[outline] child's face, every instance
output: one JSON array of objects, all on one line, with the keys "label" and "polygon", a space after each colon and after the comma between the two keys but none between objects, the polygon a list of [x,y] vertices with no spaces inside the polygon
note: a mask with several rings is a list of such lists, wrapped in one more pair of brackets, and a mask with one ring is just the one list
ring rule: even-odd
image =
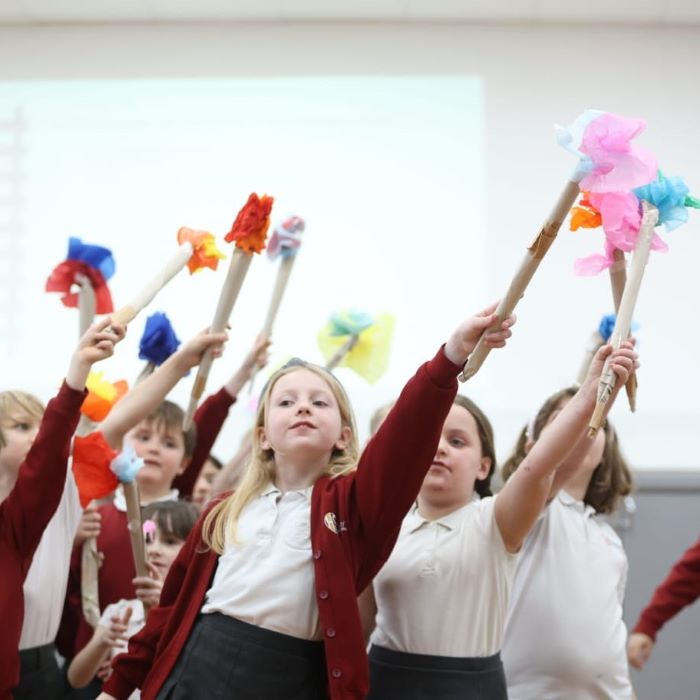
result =
[{"label": "child's face", "polygon": [[195,484],[192,497],[192,501],[197,507],[201,508],[207,500],[211,491],[211,487],[214,479],[219,472],[219,470],[213,462],[207,460],[204,465]]},{"label": "child's face", "polygon": [[153,564],[158,570],[163,580],[165,578],[171,565],[177,556],[185,541],[170,533],[165,533],[157,526],[153,539],[146,544],[146,552],[149,562]]},{"label": "child's face", "polygon": [[23,412],[6,413],[1,425],[5,446],[0,451],[0,467],[6,471],[16,475],[30,448],[38,432],[40,420]]},{"label": "child's face", "polygon": [[330,456],[334,448],[344,449],[350,436],[350,428],[343,427],[338,403],[328,383],[316,373],[302,368],[281,376],[272,388],[266,414],[264,427],[259,429],[260,444],[265,449],[272,449],[277,457],[302,458],[314,459],[323,456]]},{"label": "child's face", "polygon": [[138,457],[144,459],[144,465],[138,473],[137,478],[139,484],[158,494],[165,493],[171,488],[172,483],[176,476],[184,471],[188,461],[185,455],[184,437],[182,431],[176,427],[168,427],[164,423],[143,420],[125,436],[134,449]]},{"label": "child's face", "polygon": [[453,404],[443,426],[438,448],[432,464],[424,480],[421,490],[421,496],[425,498],[437,497],[442,501],[445,497],[454,498],[455,502],[467,502],[473,495],[475,480],[487,478],[490,468],[490,459],[482,456],[482,450],[476,421],[466,408]]}]

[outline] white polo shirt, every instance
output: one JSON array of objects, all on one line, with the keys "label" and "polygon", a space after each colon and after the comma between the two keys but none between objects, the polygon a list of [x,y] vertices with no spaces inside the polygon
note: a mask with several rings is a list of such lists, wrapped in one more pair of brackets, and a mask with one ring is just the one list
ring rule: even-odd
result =
[{"label": "white polo shirt", "polygon": [[73,542],[82,514],[77,487],[69,464],[63,495],[56,511],[46,528],[36,550],[23,586],[25,611],[19,646],[20,650],[41,646],[54,642],[61,620],[66,592]]},{"label": "white polo shirt", "polygon": [[239,519],[237,540],[241,543],[229,546],[219,560],[211,588],[207,591],[202,613],[219,612],[257,626],[306,640],[321,639],[319,631],[319,616],[315,593],[315,579],[310,535],[311,499],[312,488],[284,493],[270,485],[244,508]]},{"label": "white polo shirt", "polygon": [[495,497],[480,499],[476,498],[472,502],[437,521],[426,521],[415,506],[404,520],[396,546],[373,584],[377,608],[376,627],[371,637],[371,643],[396,651],[460,658],[491,656],[500,650],[511,584],[518,555],[508,553],[496,524],[494,514]]},{"label": "white polo shirt", "polygon": [[626,629],[622,619],[622,607],[628,564],[620,539],[611,527],[589,507],[562,490],[547,507],[523,545],[522,556],[515,575],[502,656],[508,683],[509,700],[597,700],[604,698],[627,700],[633,698],[626,655]]}]

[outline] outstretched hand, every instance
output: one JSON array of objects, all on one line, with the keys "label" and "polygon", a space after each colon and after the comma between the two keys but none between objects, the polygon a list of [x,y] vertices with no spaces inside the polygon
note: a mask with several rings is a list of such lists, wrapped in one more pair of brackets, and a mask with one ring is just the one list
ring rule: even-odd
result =
[{"label": "outstretched hand", "polygon": [[198,365],[201,361],[206,351],[211,350],[212,358],[218,358],[223,354],[225,342],[228,340],[228,334],[224,332],[218,333],[213,333],[206,329],[198,334],[178,349],[174,355],[181,368],[186,371]]},{"label": "outstretched hand", "polygon": [[449,338],[445,346],[445,354],[453,363],[461,366],[464,365],[479,340],[484,333],[484,342],[490,349],[505,347],[507,339],[511,337],[512,333],[510,329],[516,321],[515,315],[511,315],[500,324],[500,328],[490,331],[486,330],[498,320],[495,311],[498,303],[494,303],[487,308],[462,322]]},{"label": "outstretched hand", "polygon": [[105,317],[90,327],[80,339],[77,347],[72,356],[66,379],[67,384],[73,389],[82,390],[85,385],[90,369],[94,363],[107,358],[113,354],[115,345],[125,337],[126,331],[126,325],[111,322],[111,317]]},{"label": "outstretched hand", "polygon": [[635,349],[635,342],[633,338],[624,342],[619,349],[615,349],[609,344],[602,346],[596,353],[591,363],[583,386],[588,386],[592,391],[596,391],[606,360],[610,367],[617,377],[615,392],[619,390],[627,381],[631,373],[639,367],[638,355]]}]

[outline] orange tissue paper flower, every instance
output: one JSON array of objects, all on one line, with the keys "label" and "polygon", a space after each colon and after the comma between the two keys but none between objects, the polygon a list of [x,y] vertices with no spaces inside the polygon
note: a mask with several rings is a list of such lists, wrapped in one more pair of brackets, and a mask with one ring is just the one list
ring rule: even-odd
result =
[{"label": "orange tissue paper flower", "polygon": [[186,227],[182,227],[178,230],[177,237],[178,243],[181,244],[188,241],[192,244],[194,251],[187,264],[190,273],[193,273],[206,267],[216,271],[218,264],[218,260],[225,259],[225,255],[217,247],[214,235],[206,231],[196,230]]},{"label": "orange tissue paper flower", "polygon": [[247,202],[239,212],[232,226],[231,231],[224,237],[227,242],[235,241],[236,247],[248,253],[260,253],[265,247],[265,242],[270,223],[270,214],[274,199],[264,194],[260,199],[256,193],[252,193],[249,197]]},{"label": "orange tissue paper flower", "polygon": [[91,372],[88,377],[86,384],[88,390],[88,394],[81,407],[81,413],[94,422],[100,422],[106,418],[114,404],[123,396],[128,392],[128,384],[124,379],[113,383],[103,379],[103,372]]},{"label": "orange tissue paper flower", "polygon": [[106,441],[102,433],[98,431],[83,437],[78,436],[74,437],[72,467],[79,495],[81,505],[84,509],[91,500],[104,498],[115,490],[119,483],[117,478],[110,468],[111,463],[118,453],[112,449]]},{"label": "orange tissue paper flower", "polygon": [[582,198],[579,202],[579,206],[573,207],[571,211],[570,230],[575,231],[579,228],[596,228],[602,226],[602,220],[600,212],[594,207],[591,204],[586,198]]}]

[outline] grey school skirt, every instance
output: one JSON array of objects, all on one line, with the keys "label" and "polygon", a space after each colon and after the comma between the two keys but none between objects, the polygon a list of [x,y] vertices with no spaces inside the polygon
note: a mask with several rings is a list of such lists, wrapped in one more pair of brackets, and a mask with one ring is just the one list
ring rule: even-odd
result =
[{"label": "grey school skirt", "polygon": [[445,657],[397,652],[373,644],[369,654],[370,676],[370,690],[367,700],[507,700],[507,688],[502,662],[498,653],[490,657],[468,658]]},{"label": "grey school skirt", "polygon": [[186,644],[172,672],[157,696],[157,700],[321,700],[326,698],[325,664],[322,642],[307,641],[261,628],[219,613],[201,614],[197,619]]}]

